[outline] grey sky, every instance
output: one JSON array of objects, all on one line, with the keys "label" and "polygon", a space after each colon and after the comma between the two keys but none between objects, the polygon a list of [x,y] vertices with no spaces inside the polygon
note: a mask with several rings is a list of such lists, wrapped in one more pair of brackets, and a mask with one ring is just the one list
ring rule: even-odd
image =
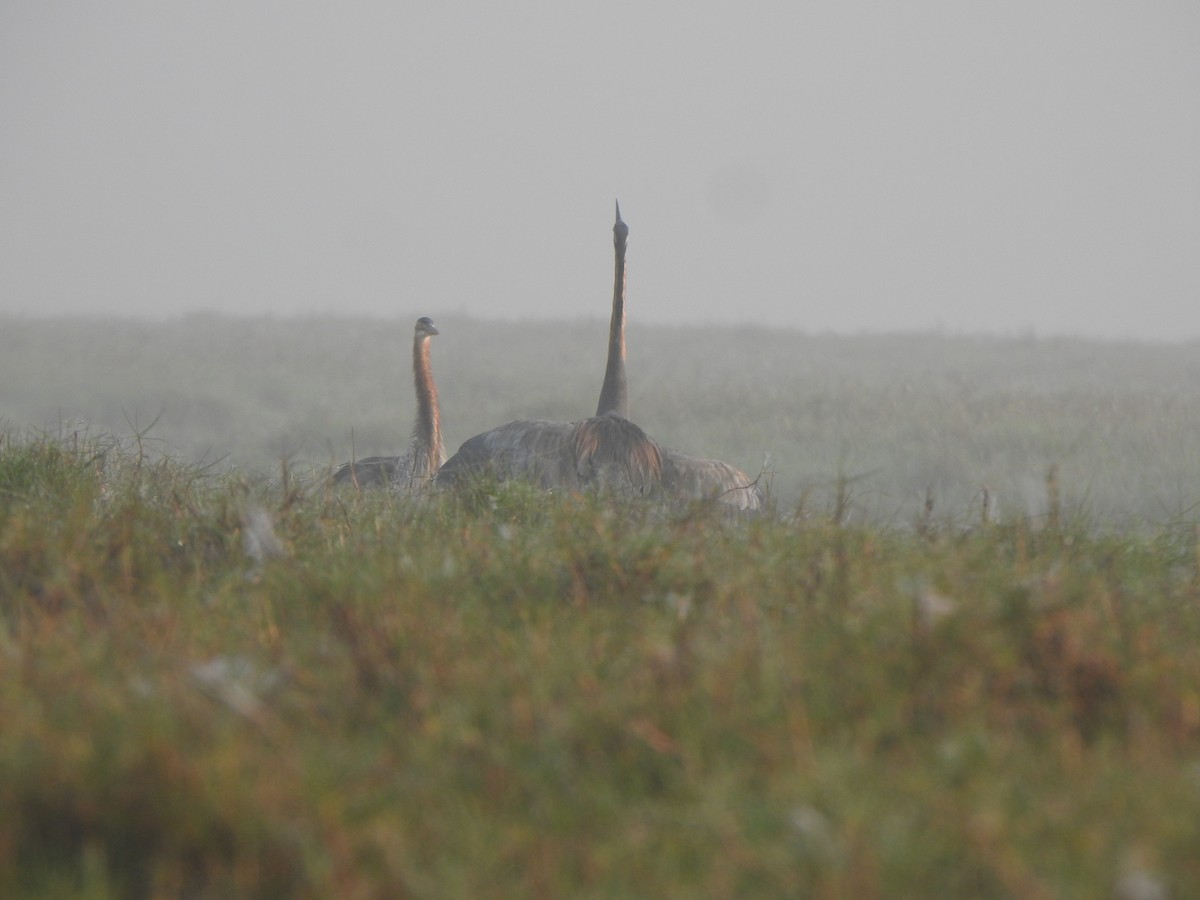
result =
[{"label": "grey sky", "polygon": [[603,317],[610,297],[612,199],[630,222],[630,314],[634,322],[779,324],[817,331],[952,330],[1154,338],[1200,337],[1200,3],[1179,2],[835,3],[247,3],[72,2],[1,0],[0,10],[0,308],[2,312],[174,314],[186,311]]}]

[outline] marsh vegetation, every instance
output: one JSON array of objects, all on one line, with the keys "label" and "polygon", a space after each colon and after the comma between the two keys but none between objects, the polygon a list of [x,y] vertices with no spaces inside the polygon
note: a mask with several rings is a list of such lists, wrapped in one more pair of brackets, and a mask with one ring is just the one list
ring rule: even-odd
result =
[{"label": "marsh vegetation", "polygon": [[[1124,525],[1170,521],[1191,512],[1200,482],[1200,355],[1196,344],[1158,345],[1053,339],[908,335],[847,337],[745,328],[668,328],[639,324],[629,343],[631,417],[662,443],[728,461],[752,474],[767,466],[779,510],[825,509],[847,484],[852,494],[847,514],[857,521],[898,526],[921,514],[930,495],[940,516],[975,518],[986,490],[998,515],[1045,516],[1047,509],[1046,474],[1054,466],[1063,505],[1097,522]],[[0,376],[5,386],[0,416],[6,427],[67,435],[79,428],[118,436],[144,431],[148,446],[215,471],[277,472],[282,461],[314,477],[351,457],[396,454],[407,445],[414,411],[408,347],[417,310],[388,322],[364,319],[239,319],[205,316],[163,321],[5,319],[0,325]],[[484,429],[517,418],[577,419],[591,414],[603,375],[604,322],[489,322],[438,314],[443,331],[432,360],[442,395],[442,428],[447,451]]]},{"label": "marsh vegetation", "polygon": [[[424,499],[328,489],[329,466],[354,456],[397,451],[412,420],[407,317],[393,324],[347,321],[5,322],[0,337],[5,399],[0,476],[0,895],[38,897],[603,897],[1191,896],[1200,882],[1200,558],[1196,526],[1200,373],[1191,348],[928,336],[857,338],[641,327],[630,358],[632,416],[658,437],[755,469],[769,451],[777,515],[743,522],[586,496],[547,496],[516,485]],[[448,447],[485,426],[527,414],[567,419],[591,413],[603,323],[496,325],[442,316],[435,357]],[[983,522],[981,488],[999,501]]]}]

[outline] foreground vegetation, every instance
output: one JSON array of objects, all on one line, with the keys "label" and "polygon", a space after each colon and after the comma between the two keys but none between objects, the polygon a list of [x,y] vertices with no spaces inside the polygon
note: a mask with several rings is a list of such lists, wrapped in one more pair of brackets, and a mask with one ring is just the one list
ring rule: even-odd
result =
[{"label": "foreground vegetation", "polygon": [[241,479],[150,454],[135,441],[90,436],[44,437],[8,432],[0,450],[0,896],[29,897],[1159,897],[1196,896],[1200,878],[1200,564],[1195,526],[1181,521],[1120,536],[1053,507],[1047,517],[1006,516],[967,528],[932,513],[903,527],[847,523],[837,504],[745,523],[506,489],[410,502],[387,496],[331,495],[318,478]]}]

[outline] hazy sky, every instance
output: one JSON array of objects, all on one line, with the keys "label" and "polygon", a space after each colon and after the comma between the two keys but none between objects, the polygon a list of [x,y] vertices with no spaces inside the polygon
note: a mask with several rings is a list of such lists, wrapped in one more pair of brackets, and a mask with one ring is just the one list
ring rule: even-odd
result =
[{"label": "hazy sky", "polygon": [[0,311],[33,314],[92,312],[169,315],[192,311],[515,317],[605,317],[610,299],[612,202],[618,197],[631,228],[629,288],[632,323],[742,322],[848,332],[927,329],[1152,338],[1200,337],[1200,4],[1196,0],[816,3],[613,2],[305,3],[0,0]]}]

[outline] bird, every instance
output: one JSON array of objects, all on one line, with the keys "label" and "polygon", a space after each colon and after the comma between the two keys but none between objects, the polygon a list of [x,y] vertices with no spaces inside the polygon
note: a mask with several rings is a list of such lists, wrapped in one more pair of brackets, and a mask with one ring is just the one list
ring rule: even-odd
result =
[{"label": "bird", "polygon": [[520,479],[547,490],[579,490],[590,488],[643,496],[659,495],[675,502],[713,501],[725,512],[757,512],[765,507],[766,499],[758,484],[742,471],[722,461],[697,457],[662,446],[629,418],[625,331],[626,259],[629,228],[620,216],[619,201],[615,204],[614,245],[614,287],[605,373],[595,417],[571,423],[525,419],[512,421],[469,438],[436,474],[437,485],[453,485],[468,477],[486,474],[500,481]]},{"label": "bird", "polygon": [[484,474],[499,481],[522,480],[546,490],[576,491],[595,488],[645,495],[661,482],[662,458],[660,446],[628,418],[628,393],[625,366],[626,350],[624,332],[628,226],[622,219],[617,201],[613,230],[614,252],[614,285],[606,367],[596,413],[593,417],[573,422],[532,419],[514,420],[468,438],[437,472],[436,484],[450,487]]},{"label": "bird", "polygon": [[[640,444],[642,459],[635,471],[643,481],[653,470],[663,491],[673,499],[691,501],[711,500],[740,511],[760,510],[765,504],[765,497],[757,484],[739,469],[720,461],[697,457],[659,445],[654,441],[658,459],[651,462],[654,454],[646,443]],[[596,413],[597,417],[612,414],[628,419],[629,415],[626,373],[625,314],[626,274],[625,262],[629,228],[622,220],[617,201],[614,230],[615,264],[613,305],[610,326],[606,372]]]},{"label": "bird", "polygon": [[[738,511],[758,511],[765,506],[766,499],[758,484],[742,471],[722,461],[702,458],[664,447],[655,443],[658,459],[651,468],[652,454],[646,445],[642,445],[643,464],[635,471],[644,478],[653,469],[663,493],[677,501],[714,501],[726,508]],[[629,229],[621,218],[618,201],[614,228],[615,264],[613,307],[610,322],[607,365],[596,415],[614,414],[628,420],[629,414],[625,363],[626,357],[625,333],[626,251]]]},{"label": "bird", "polygon": [[417,491],[432,479],[446,458],[441,435],[439,398],[431,367],[429,340],[440,333],[430,316],[422,316],[415,323],[413,344],[413,371],[417,410],[410,444],[402,456],[374,456],[342,464],[333,473],[332,482],[335,486],[352,485],[361,488],[391,487],[407,492]]}]

